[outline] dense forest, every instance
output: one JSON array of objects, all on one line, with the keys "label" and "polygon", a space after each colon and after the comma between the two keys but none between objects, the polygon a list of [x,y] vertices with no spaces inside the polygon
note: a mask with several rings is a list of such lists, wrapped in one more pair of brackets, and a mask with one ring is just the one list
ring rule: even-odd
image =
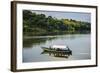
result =
[{"label": "dense forest", "polygon": [[90,33],[91,28],[91,24],[88,22],[81,21],[77,21],[72,19],[67,19],[67,18],[65,19],[61,18],[63,19],[59,19],[51,16],[47,16],[44,14],[37,14],[28,10],[23,10],[23,31],[24,35],[25,35],[29,36],[28,35],[32,36],[43,35],[49,35],[60,34],[64,34],[79,33]]}]

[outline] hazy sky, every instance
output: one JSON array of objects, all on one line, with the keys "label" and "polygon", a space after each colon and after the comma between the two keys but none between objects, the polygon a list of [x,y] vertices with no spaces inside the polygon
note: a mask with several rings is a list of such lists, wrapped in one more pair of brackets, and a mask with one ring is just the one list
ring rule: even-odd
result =
[{"label": "hazy sky", "polygon": [[80,21],[91,22],[91,13],[87,13],[79,12],[63,12],[49,11],[36,11],[32,10],[32,12],[34,12],[38,14],[45,14],[46,16],[50,16],[60,19],[64,18],[62,19],[68,19],[66,18],[71,19],[72,19]]}]

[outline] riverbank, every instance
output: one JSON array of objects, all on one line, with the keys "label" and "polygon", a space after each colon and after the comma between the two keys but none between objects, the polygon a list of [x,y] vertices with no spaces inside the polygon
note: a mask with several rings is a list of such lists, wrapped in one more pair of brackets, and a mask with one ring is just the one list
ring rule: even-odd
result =
[{"label": "riverbank", "polygon": [[26,36],[48,36],[57,35],[70,34],[90,34],[90,31],[62,31],[60,32],[24,32],[23,35]]}]

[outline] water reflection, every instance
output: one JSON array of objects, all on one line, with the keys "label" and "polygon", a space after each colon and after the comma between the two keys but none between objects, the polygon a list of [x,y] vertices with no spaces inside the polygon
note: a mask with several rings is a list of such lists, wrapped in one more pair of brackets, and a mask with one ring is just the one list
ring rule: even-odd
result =
[{"label": "water reflection", "polygon": [[[89,34],[73,34],[69,35],[65,35],[49,36],[36,36],[24,37],[23,40],[23,52],[22,50],[23,54],[23,62],[34,62],[49,61],[59,61],[74,60],[80,60],[91,59],[91,35]],[[53,45],[68,45],[72,51],[73,53],[73,55],[68,56],[64,57],[66,56],[59,56],[61,55],[57,56],[58,55],[54,56],[53,53],[51,56],[49,53],[45,52],[42,52],[44,51],[40,48],[43,47],[48,47]]]},{"label": "water reflection", "polygon": [[43,52],[40,53],[43,54],[48,54],[50,56],[62,58],[69,58],[69,56],[73,55],[71,54],[66,54],[56,53],[43,51]]},{"label": "water reflection", "polygon": [[[66,39],[71,39],[72,40],[76,38],[77,37],[84,37],[82,36],[78,35],[80,36],[74,34],[72,35],[64,35],[50,36],[38,36],[24,37],[23,40],[23,48],[26,47],[32,47],[34,45],[39,45],[47,42],[48,41],[56,40],[57,39],[61,39],[62,40],[68,38]],[[83,34],[82,33],[82,35],[83,35]]]}]

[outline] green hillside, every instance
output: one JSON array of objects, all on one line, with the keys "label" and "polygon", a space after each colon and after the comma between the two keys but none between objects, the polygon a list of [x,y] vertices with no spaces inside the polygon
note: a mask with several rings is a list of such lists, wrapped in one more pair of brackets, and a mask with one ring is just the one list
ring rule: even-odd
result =
[{"label": "green hillside", "polygon": [[79,33],[90,33],[91,28],[91,24],[88,22],[78,21],[71,19],[66,19],[68,18],[64,19],[59,19],[51,16],[47,16],[44,14],[37,14],[32,12],[28,10],[23,10],[23,31],[24,35],[30,36],[45,35],[49,35],[64,34]]}]

